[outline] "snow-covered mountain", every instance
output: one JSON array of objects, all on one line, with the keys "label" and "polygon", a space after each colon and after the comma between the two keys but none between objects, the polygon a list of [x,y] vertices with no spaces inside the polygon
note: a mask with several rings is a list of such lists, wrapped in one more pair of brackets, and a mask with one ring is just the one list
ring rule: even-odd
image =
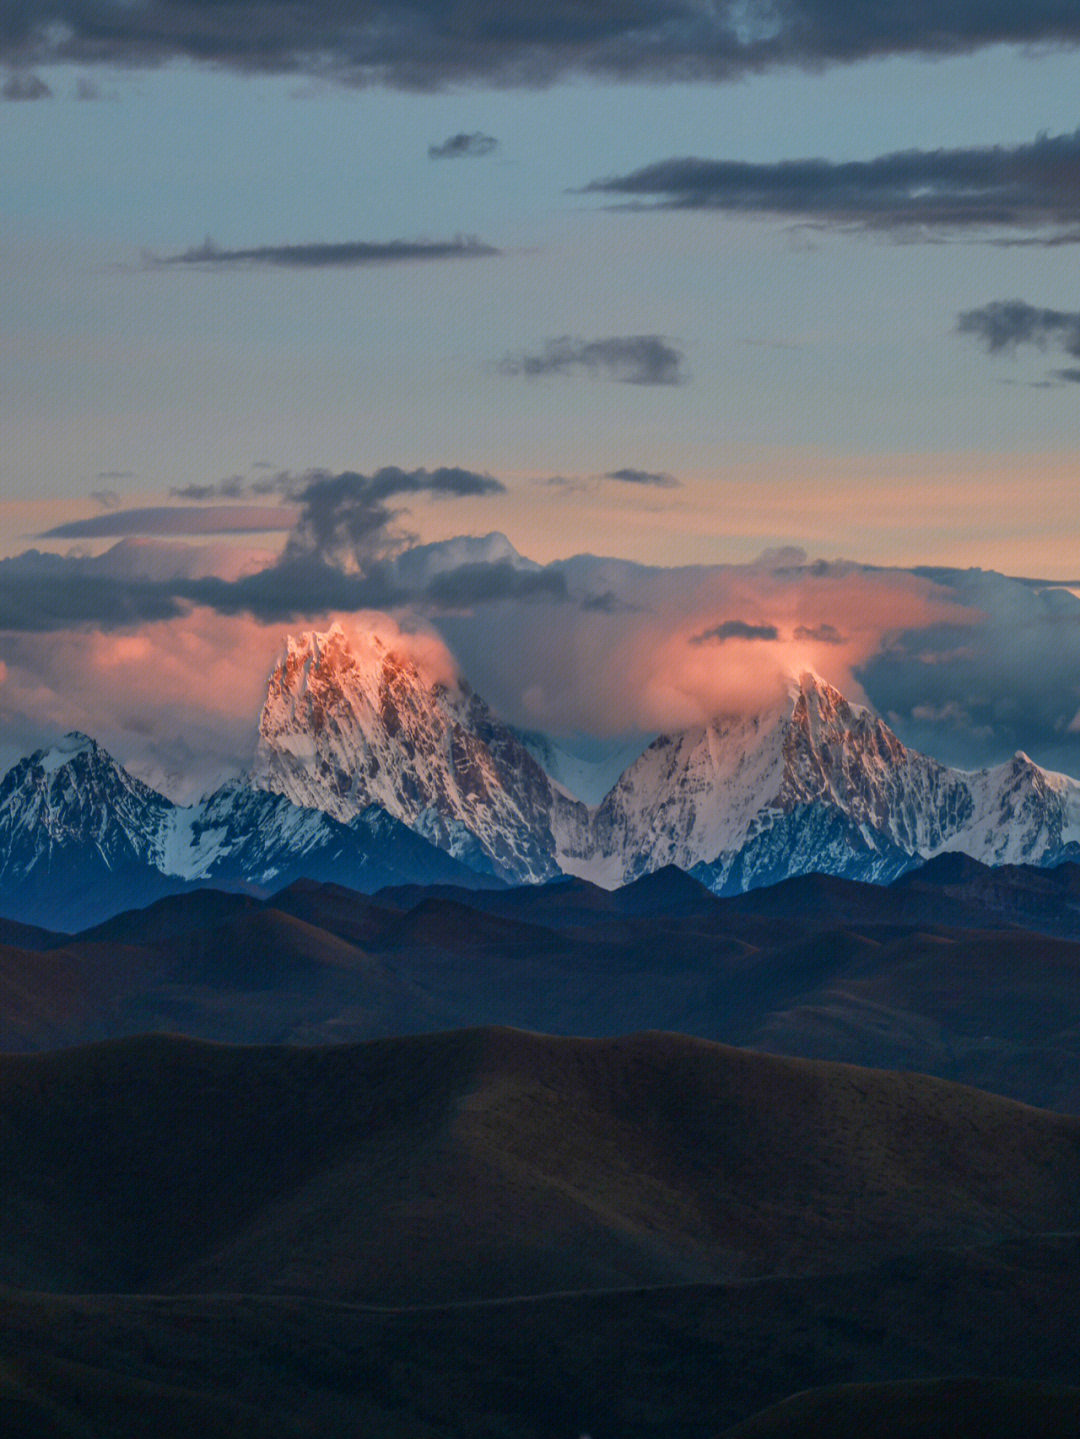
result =
[{"label": "snow-covered mountain", "polygon": [[726,719],[674,736],[660,736],[623,775],[592,816],[592,855],[574,870],[607,883],[623,883],[668,862],[692,871],[718,892],[733,892],[813,870],[883,882],[922,860],[947,850],[962,850],[987,863],[1051,863],[1080,854],[1080,783],[1042,770],[1023,754],[994,769],[970,773],[955,770],[905,747],[881,719],[808,672],[795,681],[781,704],[756,716]]},{"label": "snow-covered mountain", "polygon": [[126,773],[90,737],[72,732],[52,747],[20,760],[0,781],[0,911],[27,922],[62,929],[72,915],[85,913],[94,917],[111,911],[107,901],[99,906],[98,899],[121,891],[131,896],[131,905],[143,904],[179,886],[165,883],[153,860],[173,807],[167,799]]},{"label": "snow-covered mountain", "polygon": [[813,870],[883,882],[945,850],[963,850],[986,863],[1051,863],[1080,854],[1080,784],[1041,769],[1024,755],[986,772],[962,773],[905,747],[884,721],[812,673],[802,674],[779,703],[755,715],[717,719],[706,726],[654,740],[592,809],[572,796],[566,757],[542,736],[518,733],[500,721],[464,681],[429,672],[396,641],[372,631],[350,639],[339,626],[291,639],[268,684],[253,783],[346,820],[367,805],[378,805],[465,862],[516,882],[544,880],[562,871],[617,886],[670,863],[693,872],[718,892],[736,891]]},{"label": "snow-covered mountain", "polygon": [[960,850],[987,864],[1051,864],[1080,857],[1080,782],[1042,769],[1022,753],[992,769],[962,773],[905,747],[881,719],[813,674],[802,675],[780,702],[753,716],[724,719],[651,742],[592,809],[571,795],[536,759],[559,755],[538,736],[517,734],[435,656],[426,661],[392,628],[351,638],[338,627],[290,640],[268,683],[252,783],[226,786],[192,806],[178,806],[129,775],[92,740],[76,733],[20,762],[0,781],[0,914],[53,928],[74,928],[195,884],[275,890],[302,876],[370,892],[388,884],[534,882],[570,872],[613,887],[670,864],[692,872],[718,893],[731,893],[812,871],[883,882],[940,853]]},{"label": "snow-covered mountain", "polygon": [[91,738],[75,733],[17,763],[0,782],[0,913],[49,928],[79,929],[117,912],[196,885],[273,891],[301,877],[330,880],[365,892],[401,883],[474,883],[478,880],[464,865],[373,805],[345,824],[320,811],[298,807],[284,797],[233,783],[190,806],[177,805],[131,776]]},{"label": "snow-covered mountain", "polygon": [[558,849],[587,828],[588,810],[555,785],[514,732],[464,683],[411,654],[400,637],[372,630],[351,638],[336,624],[326,632],[290,637],[270,680],[261,719],[252,783],[346,822],[373,803],[473,867],[515,882],[543,881],[559,874]]}]

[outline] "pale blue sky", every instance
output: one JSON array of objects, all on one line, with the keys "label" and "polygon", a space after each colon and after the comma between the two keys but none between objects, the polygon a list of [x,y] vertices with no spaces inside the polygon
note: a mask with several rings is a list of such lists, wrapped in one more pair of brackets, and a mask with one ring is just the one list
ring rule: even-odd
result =
[{"label": "pale blue sky", "polygon": [[[462,464],[506,479],[510,494],[457,509],[417,510],[424,533],[499,527],[540,559],[582,548],[663,561],[744,558],[767,543],[804,542],[815,552],[908,563],[929,559],[986,564],[1065,575],[1080,526],[1062,502],[1062,477],[1076,458],[1076,386],[1030,387],[1054,362],[1037,354],[992,358],[952,332],[957,311],[1008,298],[1074,309],[1076,247],[1000,249],[972,239],[931,245],[697,212],[624,213],[575,188],[673,156],[769,161],[817,155],[839,161],[903,150],[1015,144],[1076,129],[1077,54],[997,47],[960,59],[874,61],[812,74],[784,71],[734,82],[679,85],[566,82],[541,90],[465,88],[429,96],[173,67],[94,74],[104,99],[72,99],[81,69],[43,69],[54,99],[0,107],[1,547],[24,549],[41,500],[70,500],[84,514],[101,472],[131,472],[112,484],[131,505],[268,462],[292,470]],[[312,271],[140,269],[141,252],[178,253],[211,236],[223,249],[315,241],[440,239],[471,233],[504,251],[500,257]],[[665,335],[684,353],[689,382],[679,386],[629,385],[580,376],[529,380],[497,373],[498,359],[564,333],[586,338],[647,333]],[[594,476],[622,466],[669,471],[685,483],[655,520],[656,496],[622,494],[573,509],[529,480],[549,475]],[[427,145],[474,129],[498,138],[499,150],[483,159],[429,161]],[[894,488],[898,507],[912,472],[923,482],[917,518],[858,506],[859,485]],[[1043,536],[1023,537],[1006,476],[1032,479]],[[971,487],[968,531],[925,500],[934,483]],[[978,503],[979,473],[1003,475],[992,503]],[[823,521],[802,518],[820,494]]]}]

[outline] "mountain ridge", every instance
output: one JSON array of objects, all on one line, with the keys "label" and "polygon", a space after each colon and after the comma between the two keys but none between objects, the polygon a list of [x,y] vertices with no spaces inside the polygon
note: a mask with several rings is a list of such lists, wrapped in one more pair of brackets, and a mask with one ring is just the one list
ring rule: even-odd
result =
[{"label": "mountain ridge", "polygon": [[963,851],[982,863],[1055,865],[1080,856],[1080,781],[1039,767],[1023,752],[990,769],[960,772],[905,746],[881,718],[808,670],[791,683],[783,700],[749,716],[725,717],[652,741],[594,807],[575,798],[537,762],[544,747],[500,720],[432,642],[373,624],[352,636],[339,625],[289,638],[268,682],[254,764],[246,782],[232,782],[191,806],[178,806],[128,774],[89,737],[75,732],[19,762],[0,781],[0,897],[0,915],[49,928],[84,928],[109,914],[200,883],[267,893],[305,875],[369,893],[386,885],[544,883],[570,874],[611,889],[673,864],[718,894],[738,893],[809,872],[885,884],[934,856]]}]

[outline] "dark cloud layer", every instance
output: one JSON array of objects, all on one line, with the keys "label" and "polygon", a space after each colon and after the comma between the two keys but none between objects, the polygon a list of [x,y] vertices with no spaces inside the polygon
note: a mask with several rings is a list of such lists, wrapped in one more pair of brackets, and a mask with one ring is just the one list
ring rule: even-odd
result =
[{"label": "dark cloud layer", "polygon": [[594,180],[585,191],[681,209],[714,210],[730,214],[775,215],[802,221],[890,230],[1023,229],[1042,232],[1038,239],[1046,243],[1073,243],[1080,239],[1080,132],[1052,137],[1042,135],[1029,144],[948,150],[897,152],[862,161],[837,162],[816,158],[763,163],[695,158],[669,158],[626,174]]},{"label": "dark cloud layer", "polygon": [[321,242],[228,249],[219,246],[209,237],[200,245],[172,255],[162,256],[147,253],[143,263],[148,268],[183,267],[218,268],[280,267],[290,269],[323,269],[438,260],[485,258],[499,255],[498,250],[473,236],[456,236],[450,240]]},{"label": "dark cloud layer", "polygon": [[921,569],[914,572],[947,589],[978,621],[969,625],[942,625],[902,631],[860,669],[859,677],[871,701],[909,744],[966,767],[1001,761],[1021,748],[1043,765],[1080,776],[1080,599],[1061,586],[1009,578],[992,572]]},{"label": "dark cloud layer", "polygon": [[667,472],[657,472],[628,467],[606,473],[605,478],[636,485],[668,489],[681,487],[681,482]]},{"label": "dark cloud layer", "polygon": [[433,160],[457,158],[481,158],[491,154],[498,149],[498,139],[482,132],[459,132],[449,137],[441,143],[428,145],[428,157]]},{"label": "dark cloud layer", "polygon": [[734,639],[771,642],[779,639],[779,632],[776,626],[771,624],[757,624],[734,619],[725,621],[707,630],[693,636],[689,642],[695,645],[721,644]]},{"label": "dark cloud layer", "polygon": [[427,587],[425,598],[438,606],[456,608],[506,601],[552,600],[559,601],[568,599],[566,576],[557,565],[538,569],[521,568],[508,559],[493,562],[464,564],[434,577]]},{"label": "dark cloud layer", "polygon": [[993,302],[982,307],[962,312],[957,316],[957,331],[983,341],[990,354],[1015,350],[1018,345],[1032,345],[1042,350],[1055,349],[1075,358],[1080,358],[1080,312],[1068,312],[1036,307],[1019,300]]},{"label": "dark cloud layer", "polygon": [[677,385],[686,382],[682,353],[663,337],[655,334],[585,340],[566,336],[547,340],[540,352],[504,356],[498,367],[501,373],[535,378],[550,375],[584,374],[639,385]]},{"label": "dark cloud layer", "polygon": [[0,560],[0,630],[40,633],[87,625],[110,629],[172,618],[182,611],[178,597],[162,584],[147,580],[119,580],[89,560],[65,558],[30,550],[18,556]]},{"label": "dark cloud layer", "polygon": [[21,0],[5,8],[0,25],[0,58],[19,65],[64,60],[92,63],[156,64],[180,58],[247,71],[302,72],[358,85],[376,79],[408,87],[429,88],[456,81],[482,79],[508,84],[538,84],[571,72],[655,79],[728,78],[780,64],[812,66],[901,53],[954,54],[997,43],[1075,43],[1080,37],[1080,13],[1072,0],[908,0],[901,4],[853,4],[848,0],[667,0],[528,0],[341,0],[308,0],[304,5],[268,0],[145,0],[121,5],[112,0]]},{"label": "dark cloud layer", "polygon": [[[312,614],[382,608],[422,597],[416,586],[403,584],[391,561],[415,538],[398,526],[408,497],[462,498],[490,496],[504,492],[503,483],[491,476],[459,467],[409,470],[386,466],[372,474],[315,470],[299,475],[277,475],[272,482],[294,508],[243,506],[183,506],[114,511],[56,527],[41,538],[72,539],[158,535],[203,535],[290,528],[282,554],[275,564],[239,578],[197,577],[179,573],[164,579],[117,574],[108,557],[64,557],[32,551],[0,562],[0,630],[44,632],[84,625],[109,629],[176,617],[195,604],[229,615],[247,614],[273,623]],[[526,598],[533,592],[559,598],[566,583],[534,569],[518,579],[504,576],[499,566],[467,565],[456,581],[451,571],[432,592],[432,603],[458,605],[502,598]]]}]

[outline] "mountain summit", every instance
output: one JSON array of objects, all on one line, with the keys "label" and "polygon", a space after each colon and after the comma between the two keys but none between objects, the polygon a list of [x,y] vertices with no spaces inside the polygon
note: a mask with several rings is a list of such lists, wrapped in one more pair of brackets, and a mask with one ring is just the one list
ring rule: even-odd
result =
[{"label": "mountain summit", "polygon": [[390,622],[350,637],[341,626],[290,638],[269,679],[252,778],[181,808],[128,774],[89,737],[75,733],[17,763],[0,782],[0,913],[37,925],[78,927],[195,884],[272,891],[303,875],[366,891],[398,883],[534,883],[569,874],[614,888],[670,865],[691,873],[716,893],[729,894],[812,872],[885,883],[933,856],[960,851],[985,864],[1051,865],[1080,857],[1080,782],[1042,769],[1024,754],[978,773],[958,771],[904,746],[882,719],[813,673],[802,673],[779,701],[750,716],[730,716],[652,741],[593,809],[571,796],[537,761],[544,749],[499,719],[434,644],[403,635]]},{"label": "mountain summit", "polygon": [[882,719],[810,671],[798,676],[780,701],[751,716],[721,716],[697,728],[655,739],[592,810],[569,797],[538,763],[538,749],[499,720],[463,679],[437,673],[413,655],[405,638],[373,631],[352,639],[338,626],[290,640],[270,680],[261,722],[254,784],[345,820],[374,803],[466,863],[515,882],[545,880],[562,871],[613,887],[669,864],[692,871],[718,893],[735,891],[816,870],[865,880],[888,881],[921,860],[947,850],[965,850],[986,863],[1048,863],[1080,853],[1080,785],[1019,755],[1006,765],[975,773],[959,772],[905,746]]},{"label": "mountain summit", "polygon": [[307,807],[319,808],[346,822],[373,803],[465,862],[514,882],[542,881],[558,875],[555,835],[564,812],[587,814],[558,791],[515,733],[462,681],[417,658],[406,637],[369,632],[351,639],[336,623],[328,631],[291,637],[270,678],[261,721],[252,783]]}]

